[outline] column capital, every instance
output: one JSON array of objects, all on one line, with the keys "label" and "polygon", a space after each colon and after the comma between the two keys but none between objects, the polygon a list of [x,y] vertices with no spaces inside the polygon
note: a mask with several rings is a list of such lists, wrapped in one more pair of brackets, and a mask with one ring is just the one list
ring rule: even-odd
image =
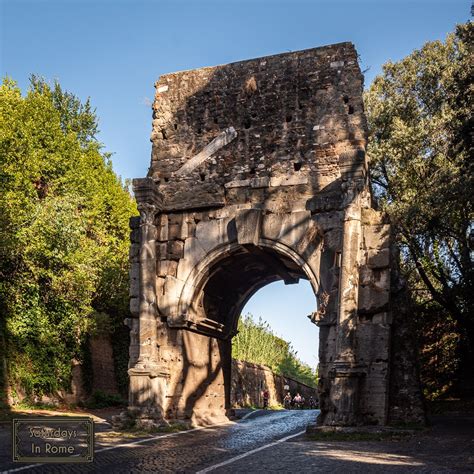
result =
[{"label": "column capital", "polygon": [[151,177],[137,178],[132,180],[133,189],[139,212],[143,209],[145,211],[154,208],[156,212],[160,212],[163,208],[163,197],[159,190],[158,186]]}]

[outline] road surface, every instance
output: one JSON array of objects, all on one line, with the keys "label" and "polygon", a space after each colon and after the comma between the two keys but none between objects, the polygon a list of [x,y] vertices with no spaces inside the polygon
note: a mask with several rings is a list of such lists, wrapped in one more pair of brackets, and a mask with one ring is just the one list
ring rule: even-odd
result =
[{"label": "road surface", "polygon": [[11,463],[10,432],[4,427],[0,427],[0,472],[59,473],[78,472],[123,473],[153,472],[164,473],[235,474],[272,473],[323,473],[396,474],[474,473],[474,414],[465,413],[441,415],[437,418],[432,416],[432,426],[418,433],[398,439],[363,441],[310,440],[302,434],[307,424],[316,418],[318,411],[304,411],[256,412],[248,418],[239,422],[171,434],[158,435],[147,439],[113,439],[109,432],[109,445],[99,434],[97,438],[95,460],[94,464],[26,465]]},{"label": "road surface", "polygon": [[121,441],[121,446],[96,443],[94,463],[88,464],[68,464],[26,465],[9,463],[1,468],[7,472],[50,473],[79,472],[112,472],[116,473],[137,472],[167,472],[171,473],[180,472],[186,473],[207,472],[231,469],[233,462],[274,445],[285,441],[304,431],[308,423],[315,421],[319,410],[265,411],[261,410],[238,422],[184,432],[160,435],[150,439]]}]

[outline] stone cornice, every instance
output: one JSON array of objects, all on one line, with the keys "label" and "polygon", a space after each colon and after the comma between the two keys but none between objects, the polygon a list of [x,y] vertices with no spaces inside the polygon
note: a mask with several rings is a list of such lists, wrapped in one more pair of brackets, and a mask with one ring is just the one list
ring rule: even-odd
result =
[{"label": "stone cornice", "polygon": [[138,208],[140,211],[140,208],[147,208],[151,206],[155,207],[155,212],[160,212],[163,208],[163,197],[158,188],[158,186],[152,178],[147,177],[145,178],[137,178],[132,181],[134,193]]}]

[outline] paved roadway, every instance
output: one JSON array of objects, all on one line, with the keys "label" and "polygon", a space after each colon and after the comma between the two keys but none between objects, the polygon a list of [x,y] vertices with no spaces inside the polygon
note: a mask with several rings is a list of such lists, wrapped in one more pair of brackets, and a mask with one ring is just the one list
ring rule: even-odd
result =
[{"label": "paved roadway", "polygon": [[[201,471],[206,472],[210,469],[231,472],[234,457],[260,452],[261,448],[276,442],[280,443],[303,431],[308,423],[314,421],[319,411],[315,410],[291,411],[255,412],[247,418],[234,423],[166,435],[158,435],[152,439],[125,442],[119,447],[108,449],[96,442],[96,452],[94,462],[90,464],[49,464],[25,469],[25,465],[9,463],[1,467],[8,472],[49,473],[80,472],[123,473],[127,472],[194,473]],[[230,461],[231,463],[219,466]]]},{"label": "paved roadway", "polygon": [[10,431],[0,427],[0,472],[56,473],[83,472],[117,473],[139,472],[216,474],[255,473],[357,473],[361,474],[376,473],[418,473],[422,474],[447,473],[474,473],[474,415],[465,414],[440,416],[439,421],[434,418],[432,427],[412,437],[383,441],[310,441],[303,435],[299,436],[307,424],[315,419],[318,411],[303,411],[257,412],[240,422],[164,435],[138,440],[115,440],[109,436],[109,446],[103,437],[97,436],[95,462],[91,464],[33,465],[11,464]]}]

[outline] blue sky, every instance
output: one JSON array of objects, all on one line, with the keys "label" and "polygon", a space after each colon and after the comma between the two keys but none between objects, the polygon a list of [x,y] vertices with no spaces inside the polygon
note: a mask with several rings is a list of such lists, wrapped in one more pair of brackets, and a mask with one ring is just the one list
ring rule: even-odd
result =
[{"label": "blue sky", "polygon": [[[171,0],[0,0],[0,73],[9,75],[25,90],[31,73],[58,80],[64,88],[84,99],[90,96],[100,121],[100,138],[107,150],[114,153],[114,169],[124,178],[142,177],[146,174],[150,158],[151,104],[154,94],[153,84],[162,73],[218,64],[345,41],[352,41],[358,50],[368,86],[386,60],[399,60],[427,41],[445,38],[455,25],[469,19],[471,1],[465,0]],[[311,340],[316,340],[316,329],[304,316],[314,309],[314,299],[308,286],[301,285],[285,287],[276,283],[260,291],[247,305],[246,310],[269,321],[279,333],[291,340],[303,360],[315,365],[315,344],[304,342],[312,333]],[[302,322],[298,333],[288,311],[297,313]]]}]

